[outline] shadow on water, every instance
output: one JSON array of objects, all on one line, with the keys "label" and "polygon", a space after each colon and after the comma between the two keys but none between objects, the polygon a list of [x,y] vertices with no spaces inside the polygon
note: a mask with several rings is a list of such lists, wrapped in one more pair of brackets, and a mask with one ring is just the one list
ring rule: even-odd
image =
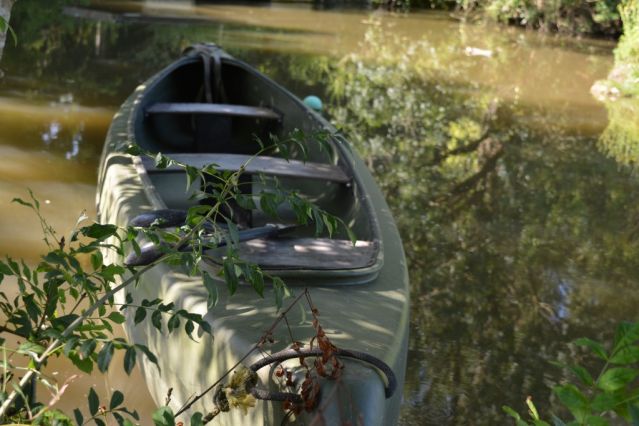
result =
[{"label": "shadow on water", "polygon": [[36,260],[39,234],[8,201],[30,187],[50,201],[54,224],[69,228],[82,208],[93,210],[93,177],[110,114],[138,84],[175,57],[188,43],[205,40],[217,42],[301,96],[313,93],[324,97],[330,119],[346,133],[376,176],[395,215],[409,260],[412,286],[411,340],[402,417],[403,424],[503,424],[502,404],[525,411],[524,400],[530,394],[543,413],[553,409],[549,387],[565,378],[562,371],[548,363],[575,355],[567,343],[578,335],[604,339],[619,320],[636,320],[639,196],[636,172],[627,164],[636,149],[636,133],[620,108],[608,111],[613,121],[601,141],[597,141],[607,124],[607,111],[589,96],[590,84],[605,75],[611,64],[609,44],[569,40],[501,28],[461,25],[436,14],[395,15],[382,12],[312,11],[310,7],[205,5],[154,6],[149,2],[127,3],[95,2],[83,5],[84,16],[60,13],[65,2],[55,1],[56,9],[40,8],[37,1],[21,0],[14,8],[12,22],[21,39],[17,47],[8,46],[0,65],[7,75],[0,82],[0,153],[13,161],[0,164],[2,251]]}]

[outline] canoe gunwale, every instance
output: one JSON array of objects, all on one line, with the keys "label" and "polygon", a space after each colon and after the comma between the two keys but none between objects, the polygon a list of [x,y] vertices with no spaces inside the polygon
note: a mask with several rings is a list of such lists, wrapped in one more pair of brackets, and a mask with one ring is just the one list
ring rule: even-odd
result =
[{"label": "canoe gunwale", "polygon": [[[355,195],[365,211],[364,215],[368,219],[371,238],[366,239],[376,245],[377,256],[370,266],[354,269],[269,269],[269,273],[286,278],[293,285],[359,285],[368,283],[376,279],[384,264],[384,249],[379,220],[365,186],[360,177],[352,157],[352,150],[345,138],[325,119],[307,106],[289,91],[247,64],[231,56],[220,49],[224,63],[236,66],[266,84],[274,91],[282,92],[317,123],[318,127],[327,130],[331,136],[330,143],[336,149],[339,160],[344,165],[336,166],[343,168],[352,178],[351,186],[360,189]],[[147,115],[146,106],[143,100],[161,81],[182,66],[200,62],[200,57],[193,54],[186,54],[157,73],[135,91],[127,124],[128,140],[137,143],[136,132],[136,124]],[[168,208],[152,181],[140,156],[131,156],[134,167],[143,183],[144,191],[154,210]],[[217,264],[209,260],[203,261],[215,270]]]}]

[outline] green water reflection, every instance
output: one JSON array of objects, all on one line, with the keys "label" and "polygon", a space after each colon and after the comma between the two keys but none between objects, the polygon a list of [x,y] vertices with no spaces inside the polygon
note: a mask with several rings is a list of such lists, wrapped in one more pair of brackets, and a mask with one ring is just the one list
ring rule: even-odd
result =
[{"label": "green water reflection", "polygon": [[23,240],[38,241],[38,230],[11,233],[23,213],[4,202],[27,185],[45,191],[56,188],[50,211],[59,223],[71,223],[80,208],[93,208],[93,182],[98,156],[111,113],[133,89],[192,42],[206,40],[217,42],[303,97],[311,92],[324,98],[330,119],[345,132],[376,175],[399,224],[409,259],[412,288],[411,342],[402,416],[403,424],[501,424],[507,421],[499,408],[505,404],[523,410],[524,399],[531,394],[542,412],[553,407],[549,387],[564,379],[562,371],[547,362],[574,355],[567,342],[578,336],[605,338],[620,319],[637,320],[636,271],[639,266],[639,182],[631,165],[637,145],[636,128],[620,133],[610,126],[599,142],[607,122],[606,109],[590,98],[589,85],[605,75],[611,63],[609,43],[548,37],[509,29],[461,25],[436,14],[395,15],[365,12],[322,12],[303,7],[193,6],[190,2],[158,8],[151,2],[82,4],[73,10],[40,8],[40,2],[21,0],[14,8],[12,22],[21,39],[17,47],[8,46],[0,65],[6,75],[0,82],[0,150],[13,161],[0,165],[2,251],[36,258],[37,244],[25,245]]}]

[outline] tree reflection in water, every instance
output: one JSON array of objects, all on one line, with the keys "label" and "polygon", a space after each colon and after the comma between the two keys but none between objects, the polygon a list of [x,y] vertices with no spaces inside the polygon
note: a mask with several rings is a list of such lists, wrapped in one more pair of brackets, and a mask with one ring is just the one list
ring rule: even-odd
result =
[{"label": "tree reflection in water", "polygon": [[[632,172],[609,160],[598,151],[595,137],[581,135],[549,112],[527,109],[512,103],[501,102],[489,88],[455,82],[454,46],[434,50],[427,42],[409,43],[373,27],[360,52],[347,56],[332,69],[330,92],[335,98],[331,111],[334,122],[347,133],[382,185],[402,233],[409,259],[413,290],[412,331],[403,420],[406,424],[498,424],[505,421],[500,407],[505,404],[523,409],[525,397],[530,394],[544,413],[551,409],[550,386],[564,379],[561,371],[548,362],[577,356],[567,342],[578,336],[604,337],[620,319],[636,320],[635,275],[639,257],[636,222],[639,212],[639,188]],[[522,119],[534,114],[538,117],[534,127]]]}]

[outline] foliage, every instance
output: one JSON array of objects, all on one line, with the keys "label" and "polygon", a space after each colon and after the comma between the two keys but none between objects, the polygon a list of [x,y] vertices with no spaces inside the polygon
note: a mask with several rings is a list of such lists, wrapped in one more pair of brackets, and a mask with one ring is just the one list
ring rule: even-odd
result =
[{"label": "foliage", "polygon": [[617,9],[622,0],[606,0],[600,1],[572,0],[539,1],[533,0],[413,0],[409,2],[411,7],[425,7],[435,9],[455,10],[464,17],[486,17],[494,21],[546,31],[560,32],[574,34],[585,34],[605,36],[618,36],[621,30],[621,23],[619,13]]},{"label": "foliage", "polygon": [[17,45],[17,36],[11,25],[7,22],[4,16],[0,16],[0,34],[4,35],[7,31],[9,32],[13,40],[15,45]]},{"label": "foliage", "polygon": [[[188,188],[196,200],[208,199],[206,206],[197,204],[187,212],[185,223],[165,229],[161,219],[147,226],[131,226],[120,228],[114,225],[94,223],[81,226],[86,217],[82,216],[69,236],[59,236],[41,215],[39,202],[31,192],[30,200],[14,199],[38,214],[49,251],[35,268],[10,258],[0,262],[0,309],[5,319],[0,327],[3,336],[12,335],[20,340],[14,348],[14,340],[0,339],[4,356],[2,379],[0,418],[17,422],[37,423],[54,416],[63,424],[70,424],[70,419],[53,407],[70,383],[59,384],[42,370],[52,357],[67,357],[81,372],[108,371],[116,350],[124,353],[123,369],[129,375],[141,355],[157,365],[157,358],[147,347],[113,336],[114,326],[124,323],[126,312],[136,324],[148,319],[159,332],[173,333],[183,332],[192,338],[197,326],[202,333],[211,333],[210,325],[201,315],[175,308],[172,302],[159,299],[142,301],[134,305],[129,292],[123,305],[114,295],[137,282],[144,273],[159,262],[171,263],[191,275],[200,276],[209,294],[209,309],[213,308],[217,300],[217,286],[224,281],[232,295],[241,280],[249,283],[262,298],[269,283],[278,309],[290,291],[280,278],[268,275],[255,265],[242,261],[237,252],[240,236],[232,204],[236,203],[277,217],[277,206],[285,202],[291,205],[302,225],[313,225],[317,233],[333,234],[347,225],[295,193],[276,188],[272,191],[263,191],[257,202],[241,193],[240,178],[244,168],[236,172],[220,172],[211,164],[200,169],[180,164],[161,154],[153,154],[158,169],[177,165],[184,168],[188,178]],[[74,416],[78,425],[90,420],[101,426],[111,417],[119,424],[129,424],[126,416],[137,420],[138,414],[123,407],[123,395],[116,391],[107,406],[99,403],[96,392],[90,390],[87,413],[76,409]],[[128,260],[143,255],[142,241],[150,241],[158,254],[137,267],[119,263],[105,264],[106,253],[115,251],[120,260],[129,252]],[[220,247],[221,243],[228,248],[217,278],[200,269],[200,260],[208,256],[207,249]],[[288,153],[293,149],[305,150],[297,131],[294,136],[280,141],[275,137],[261,149]],[[43,404],[33,390],[36,384],[43,385],[55,396],[49,404]],[[155,424],[171,424],[171,412],[162,407],[154,417]],[[131,146],[127,153],[134,155],[151,155]]]},{"label": "foliage", "polygon": [[513,23],[531,28],[579,34],[617,35],[620,31],[620,18],[617,10],[620,0],[609,0],[593,2],[583,0],[579,1],[566,0],[556,1],[505,0],[492,0],[485,7],[486,14],[499,22]]},{"label": "foliage", "polygon": [[[599,140],[600,149],[613,158],[621,164],[628,165],[635,167],[639,164],[639,124],[636,119],[639,109],[639,99],[635,98],[623,98],[615,100],[607,101],[606,108],[608,112],[608,125],[600,137]],[[639,84],[635,87],[639,90]]]},{"label": "foliage", "polygon": [[[574,341],[574,345],[584,348],[595,358],[600,367],[596,374],[590,374],[594,369],[575,363],[558,365],[572,373],[575,379],[568,383],[555,386],[553,392],[564,406],[568,409],[572,418],[566,422],[553,415],[552,421],[553,425],[608,425],[618,417],[635,424],[639,421],[639,391],[636,380],[639,374],[639,323],[622,323],[617,329],[612,345],[608,350],[602,343],[586,338],[581,338]],[[530,425],[543,426],[551,424],[541,419],[530,397],[527,402],[531,419],[530,423],[522,419],[516,411],[504,406],[504,411],[514,418],[518,426]]]},{"label": "foliage", "polygon": [[635,97],[639,95],[639,3],[631,0],[625,0],[619,8],[623,24],[623,34],[615,50],[615,67],[608,78],[622,95]]},{"label": "foliage", "polygon": [[[639,243],[635,229],[639,203],[634,173],[598,151],[596,137],[572,126],[569,115],[499,99],[495,90],[475,82],[467,83],[469,61],[463,57],[464,41],[436,45],[426,40],[410,41],[372,20],[364,42],[351,54],[333,63],[324,78],[328,81],[327,109],[333,123],[342,130],[372,171],[383,190],[403,238],[411,272],[412,304],[411,313],[413,356],[409,357],[408,375],[404,396],[403,419],[431,425],[467,423],[470,418],[482,423],[503,424],[501,404],[514,405],[530,393],[542,413],[551,409],[554,400],[547,381],[560,379],[565,373],[553,366],[539,375],[539,365],[546,360],[570,359],[572,349],[565,344],[580,335],[602,340],[618,320],[637,316],[634,301],[617,297],[623,292],[638,290],[635,271],[639,264]],[[481,62],[482,68],[498,67],[500,57]]]}]

